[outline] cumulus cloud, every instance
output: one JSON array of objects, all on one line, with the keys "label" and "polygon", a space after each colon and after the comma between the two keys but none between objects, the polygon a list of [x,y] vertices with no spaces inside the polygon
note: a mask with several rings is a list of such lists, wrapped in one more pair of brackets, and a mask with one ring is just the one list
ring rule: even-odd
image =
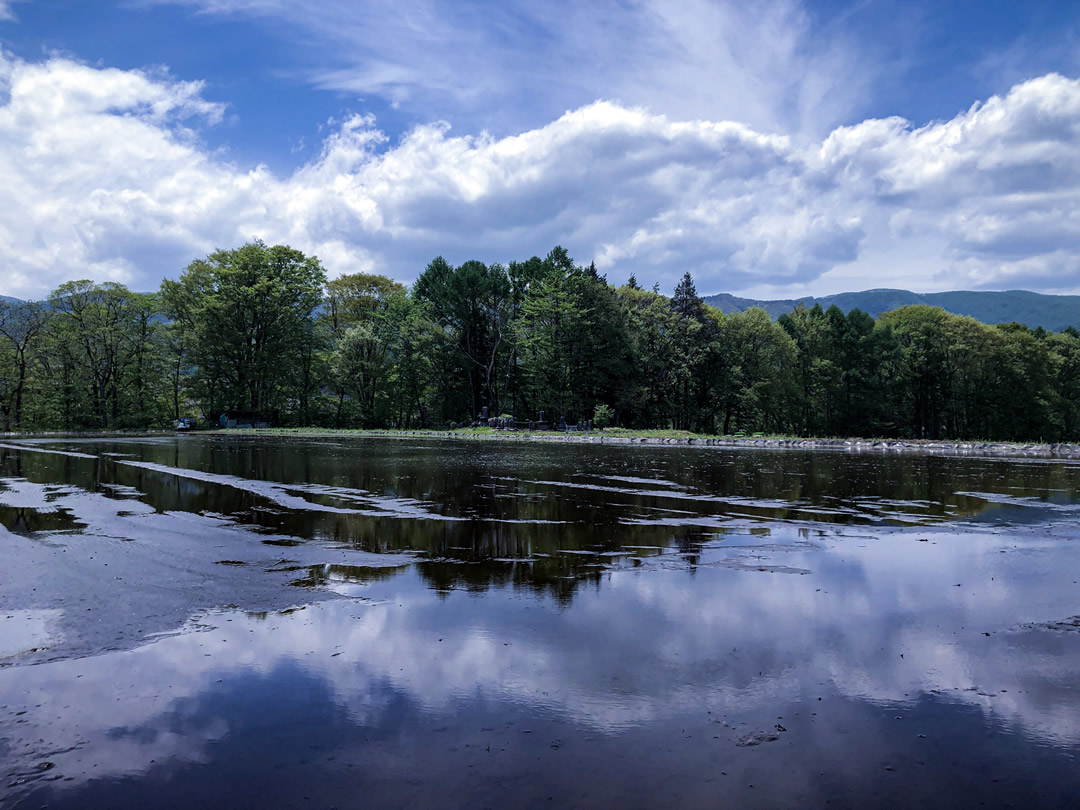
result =
[{"label": "cumulus cloud", "polygon": [[903,119],[876,120],[836,130],[824,141],[819,155],[822,167],[835,173],[834,182],[844,184],[853,196],[884,214],[900,214],[905,239],[931,239],[943,243],[942,278],[975,286],[1007,286],[1011,284],[1076,289],[1079,253],[1071,246],[1080,214],[1080,82],[1053,74],[1015,85],[1006,95],[992,97],[949,120],[914,129]]},{"label": "cumulus cloud", "polygon": [[580,262],[594,261],[616,281],[632,272],[669,288],[685,269],[694,273],[702,291],[795,290],[833,291],[848,278],[861,279],[860,287],[893,285],[925,289],[1018,286],[1067,291],[1079,288],[1080,248],[1074,237],[1080,211],[1080,82],[1054,74],[1028,81],[946,120],[917,127],[900,118],[876,119],[837,129],[812,143],[729,121],[683,120],[611,101],[594,101],[541,126],[503,137],[455,134],[446,122],[419,126],[391,142],[371,116],[352,116],[336,126],[309,162],[285,177],[261,165],[240,167],[201,142],[199,133],[223,120],[227,105],[207,98],[201,83],[179,81],[162,71],[128,71],[90,66],[57,56],[35,63],[0,54],[0,236],[7,247],[0,294],[38,297],[70,277],[116,280],[146,290],[216,247],[232,247],[256,236],[319,255],[331,274],[369,270],[408,281],[437,253],[456,261],[525,258],[561,242]]}]

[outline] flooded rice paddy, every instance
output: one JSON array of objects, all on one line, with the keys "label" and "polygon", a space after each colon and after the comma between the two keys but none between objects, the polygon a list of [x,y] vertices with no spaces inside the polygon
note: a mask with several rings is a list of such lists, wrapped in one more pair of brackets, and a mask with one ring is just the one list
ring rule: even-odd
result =
[{"label": "flooded rice paddy", "polygon": [[175,437],[0,442],[0,807],[775,807],[1076,807],[1080,792],[1080,468],[1076,462],[808,451],[181,436]]}]

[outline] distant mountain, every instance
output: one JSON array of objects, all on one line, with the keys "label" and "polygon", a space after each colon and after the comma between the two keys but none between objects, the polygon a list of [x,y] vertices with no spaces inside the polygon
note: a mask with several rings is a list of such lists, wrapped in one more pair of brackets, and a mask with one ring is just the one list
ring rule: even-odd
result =
[{"label": "distant mountain", "polygon": [[[993,291],[959,291],[921,294],[905,290],[889,289],[874,289],[866,291],[840,293],[828,296],[793,299],[763,300],[743,298],[724,293],[704,297],[705,302],[726,313],[740,312],[752,307],[761,307],[774,319],[792,311],[799,302],[809,309],[819,303],[824,310],[834,304],[846,313],[857,308],[875,317],[902,306],[921,304],[936,306],[954,314],[971,316],[982,322],[992,324],[1016,321],[1034,328],[1040,326],[1053,331],[1059,331],[1069,326],[1080,328],[1080,295],[1048,295],[1019,290],[1001,292]],[[17,303],[20,299],[0,295],[0,300]]]},{"label": "distant mountain", "polygon": [[875,317],[883,313],[902,306],[920,304],[936,306],[954,314],[970,316],[989,324],[1017,321],[1033,328],[1040,326],[1055,332],[1071,325],[1080,328],[1080,295],[1047,295],[1021,290],[1000,292],[992,291],[961,291],[921,294],[905,290],[887,289],[873,289],[861,292],[850,292],[820,297],[780,300],[754,300],[723,293],[704,297],[706,302],[726,313],[743,311],[751,307],[762,307],[774,319],[793,310],[798,302],[809,308],[818,303],[825,309],[834,304],[845,312],[858,308]]}]

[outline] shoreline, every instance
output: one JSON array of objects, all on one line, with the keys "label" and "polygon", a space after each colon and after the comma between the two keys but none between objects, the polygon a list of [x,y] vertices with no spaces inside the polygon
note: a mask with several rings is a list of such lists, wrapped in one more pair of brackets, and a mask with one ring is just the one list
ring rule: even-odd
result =
[{"label": "shoreline", "polygon": [[762,438],[737,438],[701,436],[671,437],[620,435],[605,435],[601,432],[576,434],[505,431],[478,432],[469,430],[447,431],[369,431],[290,429],[230,430],[233,435],[257,435],[350,437],[365,438],[421,438],[449,440],[536,442],[622,446],[662,446],[741,449],[776,449],[837,450],[849,452],[918,453],[933,455],[1050,458],[1080,458],[1080,444],[1053,443],[1027,444],[996,442],[958,442],[929,440]]},{"label": "shoreline", "polygon": [[[194,432],[189,435],[228,436],[422,439],[471,441],[533,442],[622,446],[652,446],[751,449],[839,450],[849,452],[907,453],[942,455],[1063,459],[1080,458],[1080,444],[1058,443],[1018,443],[933,440],[786,438],[743,438],[704,436],[665,436],[627,434],[534,432],[460,429],[456,430],[387,430],[288,428],[233,428]],[[75,433],[53,432],[0,435],[2,440],[132,437],[143,436],[186,435],[172,430],[110,431]]]}]

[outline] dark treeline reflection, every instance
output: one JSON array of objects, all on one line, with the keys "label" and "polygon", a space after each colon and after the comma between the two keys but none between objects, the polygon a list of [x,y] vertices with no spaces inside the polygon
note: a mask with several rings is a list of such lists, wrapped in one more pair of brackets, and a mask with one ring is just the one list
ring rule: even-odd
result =
[{"label": "dark treeline reflection", "polygon": [[[1046,521],[1076,498],[1079,468],[1066,463],[931,456],[788,451],[577,446],[519,446],[365,439],[329,440],[188,436],[168,439],[56,441],[0,449],[0,520],[12,532],[75,531],[89,523],[102,524],[101,509],[66,496],[73,492],[94,493],[117,502],[108,520],[125,520],[124,500],[138,499],[159,514],[197,513],[249,528],[276,569],[294,571],[294,584],[312,586],[396,576],[396,570],[324,563],[305,556],[307,546],[413,556],[419,574],[437,591],[511,586],[544,591],[564,600],[613,565],[640,565],[667,554],[693,567],[703,546],[736,534],[768,536],[787,526],[810,534],[838,526],[907,526],[990,519],[1018,523]],[[22,480],[37,486],[38,502],[17,501],[2,494]]]},{"label": "dark treeline reflection", "polygon": [[328,427],[393,428],[444,427],[473,422],[482,410],[527,421],[594,420],[598,426],[680,429],[711,433],[766,431],[801,434],[1056,441],[1080,439],[1080,331],[1052,333],[1014,323],[991,326],[928,306],[903,307],[875,318],[858,310],[797,309],[774,322],[760,309],[726,315],[704,304],[687,272],[670,298],[631,281],[616,289],[592,267],[578,266],[563,249],[506,265],[470,261],[456,267],[436,257],[410,289],[381,275],[351,274],[329,280],[318,260],[286,247],[253,243],[192,262],[177,281],[165,281],[159,292],[139,295],[116,283],[68,282],[42,302],[0,302],[0,430],[152,428],[183,416]]}]

